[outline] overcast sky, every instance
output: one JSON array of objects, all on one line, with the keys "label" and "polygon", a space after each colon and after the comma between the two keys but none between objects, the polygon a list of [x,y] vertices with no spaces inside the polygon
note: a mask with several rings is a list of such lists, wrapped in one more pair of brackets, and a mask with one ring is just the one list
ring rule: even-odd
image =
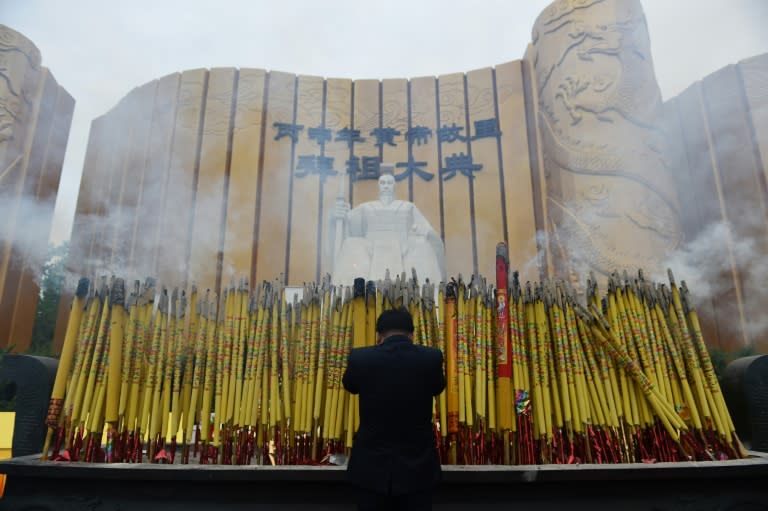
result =
[{"label": "overcast sky", "polygon": [[[171,1],[151,0],[0,0],[0,22],[22,33],[40,49],[43,63],[77,101],[58,197],[51,241],[58,243],[69,238],[91,120],[107,111],[134,87],[178,70],[226,66],[259,68],[330,77],[359,78],[415,77],[473,70],[521,58],[530,39],[532,24],[550,0],[391,0],[387,1],[313,0]],[[650,35],[657,78],[664,98],[673,97],[694,81],[724,66],[768,50],[768,0],[643,0]]]}]

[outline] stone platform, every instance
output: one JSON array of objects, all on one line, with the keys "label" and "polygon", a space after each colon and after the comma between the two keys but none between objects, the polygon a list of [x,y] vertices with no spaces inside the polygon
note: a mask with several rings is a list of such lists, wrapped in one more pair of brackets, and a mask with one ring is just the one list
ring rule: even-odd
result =
[{"label": "stone platform", "polygon": [[[90,464],[81,463],[39,462],[35,455],[0,461],[0,472],[9,475],[4,498],[0,499],[0,510],[53,510],[190,511],[209,509],[244,510],[354,510],[354,492],[346,482],[344,468],[331,466],[258,466]],[[605,465],[445,466],[443,481],[435,493],[433,509],[475,511],[503,509],[591,511],[614,510],[696,511],[715,510],[753,511],[768,510],[768,454],[752,452],[749,459],[736,461]]]}]

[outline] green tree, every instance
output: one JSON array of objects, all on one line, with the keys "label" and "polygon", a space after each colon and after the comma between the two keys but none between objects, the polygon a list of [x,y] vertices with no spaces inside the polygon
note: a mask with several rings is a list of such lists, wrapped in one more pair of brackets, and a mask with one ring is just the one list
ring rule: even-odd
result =
[{"label": "green tree", "polygon": [[756,354],[754,347],[750,345],[736,350],[725,351],[717,348],[712,347],[708,348],[710,357],[714,370],[719,382],[722,384],[725,370],[730,363],[739,358],[752,356]]},{"label": "green tree", "polygon": [[30,346],[26,354],[53,356],[52,346],[60,298],[64,282],[64,264],[69,246],[67,242],[56,246],[49,246],[48,256],[42,270],[40,286],[40,298],[37,306]]}]

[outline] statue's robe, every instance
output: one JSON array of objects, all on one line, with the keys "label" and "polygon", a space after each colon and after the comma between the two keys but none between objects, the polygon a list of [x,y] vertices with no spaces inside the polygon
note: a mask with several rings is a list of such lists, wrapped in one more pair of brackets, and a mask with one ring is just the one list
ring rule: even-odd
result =
[{"label": "statue's robe", "polygon": [[412,268],[416,269],[419,280],[423,282],[427,279],[436,284],[444,279],[444,250],[442,241],[426,219],[414,204],[406,201],[394,200],[389,205],[377,200],[362,204],[349,212],[345,222],[341,247],[334,260],[333,271],[333,283],[351,285],[355,278],[361,277],[367,280],[378,280],[383,279],[388,269],[392,278],[405,271],[410,278]]}]

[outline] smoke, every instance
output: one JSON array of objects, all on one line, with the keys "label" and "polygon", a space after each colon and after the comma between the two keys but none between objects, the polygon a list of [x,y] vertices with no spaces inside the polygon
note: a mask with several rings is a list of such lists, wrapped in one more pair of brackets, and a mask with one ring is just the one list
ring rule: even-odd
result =
[{"label": "smoke", "polygon": [[[546,232],[542,230],[537,230],[535,236],[534,240],[526,244],[518,245],[522,247],[536,247],[536,255],[531,257],[519,268],[510,268],[510,271],[519,271],[521,283],[525,284],[526,281],[538,281],[542,267],[546,265],[547,255],[547,244],[548,236]],[[514,251],[516,247],[512,246],[509,250]]]},{"label": "smoke", "polygon": [[[724,221],[712,223],[705,227],[698,236],[670,255],[666,261],[665,268],[670,268],[678,279],[686,281],[691,292],[693,302],[696,307],[703,307],[712,304],[717,308],[718,327],[730,337],[740,337],[740,324],[747,339],[753,343],[757,340],[765,338],[768,333],[768,318],[764,310],[764,304],[768,302],[768,292],[763,284],[765,277],[768,273],[768,262],[757,238],[746,234],[743,230],[745,219],[740,219],[738,228]],[[737,296],[737,285],[741,296]],[[738,307],[740,301],[743,308]]]},{"label": "smoke", "polygon": [[[567,222],[563,222],[547,236],[541,231],[537,232],[538,253],[521,268],[523,273],[534,271],[547,261],[547,247],[554,259],[563,263],[555,266],[556,277],[566,279],[581,293],[590,270],[596,273],[600,286],[604,289],[607,274],[614,271],[621,274],[626,270],[633,278],[641,268],[648,280],[659,283],[668,283],[667,269],[671,270],[677,282],[686,281],[692,305],[702,313],[710,317],[713,312],[722,342],[731,345],[752,344],[768,336],[768,317],[764,312],[764,306],[768,301],[768,291],[763,284],[768,271],[768,262],[758,229],[765,228],[757,214],[743,214],[736,225],[723,221],[708,223],[695,237],[680,244],[672,251],[655,253],[646,265],[634,267],[614,267],[600,269],[592,251],[586,250],[582,234],[569,231]],[[590,229],[597,231],[604,227],[605,222],[593,217]],[[573,200],[568,203],[573,207]]]},{"label": "smoke", "polygon": [[[693,298],[699,305],[704,301],[725,291],[724,284],[721,277],[731,269],[732,259],[725,248],[731,244],[732,236],[731,228],[724,222],[716,222],[708,225],[699,236],[671,254],[665,263],[664,268],[653,269],[655,278],[666,279],[665,269],[669,267],[679,279],[683,279],[693,291]],[[754,244],[749,240],[735,240],[733,257],[743,262],[751,258],[751,254],[754,250]]]},{"label": "smoke", "polygon": [[0,230],[0,246],[11,246],[14,256],[18,258],[16,262],[24,264],[26,269],[32,272],[35,283],[39,285],[43,267],[48,254],[47,243],[54,204],[53,199],[41,200],[29,195],[13,196],[2,194],[0,198],[0,207],[5,225]]},{"label": "smoke", "polygon": [[[130,189],[142,188],[137,197],[123,197],[118,204],[85,188],[86,198],[98,213],[78,216],[76,230],[82,230],[86,235],[72,241],[70,270],[67,279],[68,284],[75,283],[80,276],[74,267],[85,268],[94,276],[111,275],[122,277],[129,281],[154,277],[159,278],[161,285],[172,287],[195,283],[208,287],[213,287],[222,240],[230,252],[251,251],[252,239],[222,239],[226,225],[224,217],[224,198],[226,181],[223,175],[206,181],[192,202],[192,190],[179,184],[191,182],[192,169],[166,172],[152,172],[148,168],[141,187],[127,181],[136,178],[130,171],[125,177],[124,194]],[[226,223],[235,224],[244,221],[249,211],[231,207],[226,210]],[[227,284],[229,279],[241,276],[250,268],[234,268],[231,264],[222,268],[222,283]]]}]

